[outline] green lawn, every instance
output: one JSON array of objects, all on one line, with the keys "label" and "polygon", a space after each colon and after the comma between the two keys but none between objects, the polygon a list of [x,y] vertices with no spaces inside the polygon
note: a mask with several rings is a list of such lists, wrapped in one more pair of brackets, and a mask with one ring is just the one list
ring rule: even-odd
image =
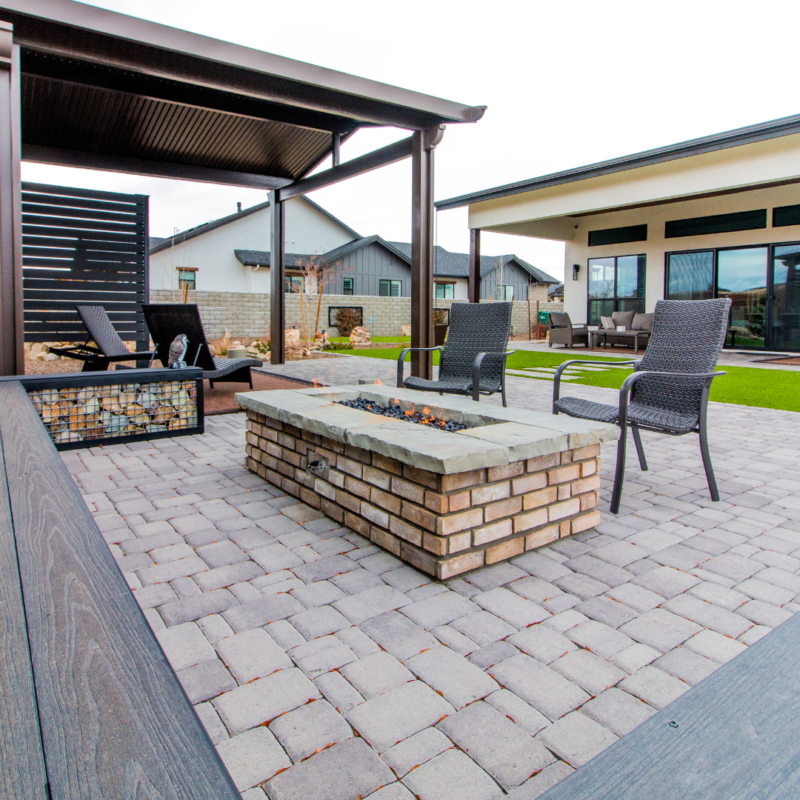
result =
[{"label": "green lawn", "polygon": [[[800,411],[800,371],[772,370],[741,367],[720,367],[727,374],[714,380],[710,397],[712,401],[781,410]],[[523,369],[527,367],[555,367],[568,360],[581,359],[590,359],[594,356],[579,353],[517,351],[508,358],[508,367],[512,369]],[[619,388],[631,370],[625,369],[617,369],[593,373],[561,385],[565,388],[571,383],[609,388]],[[338,351],[347,354],[392,360],[398,359],[400,348],[370,350],[352,350]],[[599,359],[599,361],[624,361],[624,358]],[[526,377],[535,380],[548,380],[543,377],[531,375]],[[434,352],[434,364],[438,364],[438,352]]]}]

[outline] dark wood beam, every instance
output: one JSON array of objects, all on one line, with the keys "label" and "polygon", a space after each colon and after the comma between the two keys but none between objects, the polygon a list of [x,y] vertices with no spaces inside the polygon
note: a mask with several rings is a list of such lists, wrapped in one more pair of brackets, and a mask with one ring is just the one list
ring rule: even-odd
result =
[{"label": "dark wood beam", "polygon": [[21,236],[20,137],[20,88],[19,47],[13,44],[13,30],[10,24],[0,22],[0,375],[24,374],[24,365]]},{"label": "dark wood beam", "polygon": [[468,282],[468,297],[470,303],[479,303],[481,290],[481,275],[480,264],[481,260],[480,245],[480,229],[470,229],[469,275]]},{"label": "dark wood beam", "polygon": [[[414,132],[412,139],[412,253],[411,276],[411,348],[429,348],[434,346],[433,310],[434,234],[434,213],[433,200],[434,178],[434,149],[441,136],[441,130],[435,129],[436,133],[432,135],[430,131]],[[412,375],[426,379],[432,379],[432,354],[428,352],[412,352],[411,369]]]},{"label": "dark wood beam", "polygon": [[280,199],[284,201],[298,195],[302,195],[399,161],[412,156],[412,136],[341,164],[330,169],[299,181],[280,189]]},{"label": "dark wood beam", "polygon": [[270,196],[271,249],[270,266],[270,283],[271,287],[270,304],[270,335],[271,341],[270,364],[285,364],[285,260],[284,256],[285,238],[284,232],[285,222],[285,208],[276,191],[271,191]]},{"label": "dark wood beam", "polygon": [[332,167],[338,167],[340,164],[340,153],[341,135],[337,132],[332,133]]},{"label": "dark wood beam", "polygon": [[89,169],[166,178],[270,190],[289,185],[292,180],[253,173],[245,173],[218,169],[102,154],[67,150],[34,145],[22,145],[22,160],[26,161]]}]

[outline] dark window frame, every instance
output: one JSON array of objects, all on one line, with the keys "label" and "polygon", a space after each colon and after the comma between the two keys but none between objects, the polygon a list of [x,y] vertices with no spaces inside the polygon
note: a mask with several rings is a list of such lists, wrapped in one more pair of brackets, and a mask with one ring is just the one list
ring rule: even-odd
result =
[{"label": "dark window frame", "polygon": [[[587,325],[599,325],[599,322],[592,322],[592,310],[593,304],[612,302],[612,313],[620,310],[620,302],[629,302],[635,300],[641,300],[641,314],[646,307],[647,267],[647,253],[638,253],[636,254],[625,254],[613,256],[593,256],[587,260]],[[644,258],[644,285],[636,288],[642,291],[642,297],[619,297],[618,292],[618,268],[617,261],[621,258]],[[607,259],[614,259],[614,292],[612,297],[604,298],[590,298],[589,291],[591,270],[590,262],[594,260],[604,260]],[[600,313],[597,318],[599,320],[600,316],[606,316]]]},{"label": "dark window frame", "polygon": [[[800,225],[800,204],[777,207],[773,207],[772,212],[772,227],[787,227],[796,225]],[[791,221],[784,221],[787,216]],[[793,214],[797,216],[792,217]]]},{"label": "dark window frame", "polygon": [[[191,268],[177,267],[178,284],[178,288],[182,289],[187,283],[189,291],[196,291],[197,281],[197,268]],[[188,277],[184,277],[183,273],[187,273],[191,278],[191,281]]]},{"label": "dark window frame", "polygon": [[343,277],[343,283],[342,292],[344,296],[354,296],[354,277]]},{"label": "dark window frame", "polygon": [[[402,280],[392,279],[379,279],[379,297],[403,297],[403,284]],[[388,294],[382,294],[382,284],[389,284],[389,290]],[[398,288],[398,294],[392,294],[392,289],[395,284]]]},{"label": "dark window frame", "polygon": [[[455,291],[455,282],[437,281],[436,280],[434,288],[434,299],[454,299]],[[440,296],[437,294],[439,285],[445,289],[444,293]],[[452,292],[450,297],[448,297],[446,291],[447,287],[451,287]]]}]

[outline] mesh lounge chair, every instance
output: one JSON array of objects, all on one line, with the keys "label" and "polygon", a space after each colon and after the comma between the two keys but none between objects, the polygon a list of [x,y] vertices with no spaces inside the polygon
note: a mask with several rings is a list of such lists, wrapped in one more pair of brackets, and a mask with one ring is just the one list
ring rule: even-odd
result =
[{"label": "mesh lounge chair", "polygon": [[579,343],[589,348],[589,332],[586,324],[573,325],[568,313],[562,312],[551,312],[548,316],[548,346],[552,348],[552,344],[563,344],[568,348],[572,348]]},{"label": "mesh lounge chair", "polygon": [[596,361],[567,361],[558,368],[554,380],[553,414],[562,412],[574,417],[616,424],[621,428],[610,512],[618,514],[625,469],[627,426],[631,428],[641,469],[648,470],[639,429],[656,431],[672,435],[699,434],[702,458],[712,500],[719,501],[719,495],[710,457],[707,433],[707,403],[712,379],[727,373],[714,371],[725,338],[731,300],[726,298],[706,301],[658,301],[655,309],[652,334],[646,353],[640,361],[616,362],[634,364],[634,372],[625,381],[620,391],[618,407],[572,397],[559,398],[561,374],[569,364],[603,363]]},{"label": "mesh lounge chair", "polygon": [[209,384],[212,389],[215,381],[244,382],[253,388],[251,367],[262,367],[262,361],[255,359],[214,358],[205,335],[197,304],[144,304],[142,307],[150,334],[156,345],[155,353],[164,366],[168,366],[170,347],[177,335],[184,334],[188,337],[188,348],[184,357],[186,364],[203,368],[203,377],[209,380]]},{"label": "mesh lounge chair", "polygon": [[[131,352],[117,333],[103,306],[97,305],[78,305],[76,309],[88,333],[87,341],[82,345],[66,348],[50,348],[50,351],[56,354],[83,361],[82,372],[106,371],[111,363],[116,362],[148,358],[152,359],[154,352]],[[93,341],[97,347],[89,346],[89,341]]]},{"label": "mesh lounge chair", "polygon": [[[487,395],[502,391],[503,406],[506,406],[505,379],[505,363],[510,351],[506,352],[509,336],[512,307],[510,302],[480,304],[460,303],[451,305],[448,335],[445,346],[430,348],[405,348],[398,357],[397,388],[407,388],[465,395],[471,395],[473,400],[478,401],[481,393]],[[439,350],[441,354],[438,380],[426,380],[416,377],[403,378],[405,355],[412,350]]]}]

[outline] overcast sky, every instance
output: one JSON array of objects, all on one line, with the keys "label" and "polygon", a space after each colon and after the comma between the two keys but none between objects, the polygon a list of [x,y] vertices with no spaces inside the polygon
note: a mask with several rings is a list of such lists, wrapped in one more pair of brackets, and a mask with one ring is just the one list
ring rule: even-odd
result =
[{"label": "overcast sky", "polygon": [[[368,0],[281,2],[270,0],[96,0],[95,5],[466,104],[489,106],[484,118],[475,125],[450,125],[436,153],[436,200],[800,112],[796,89],[797,54],[786,38],[800,23],[800,4],[795,1],[690,0],[664,2],[499,0],[478,3],[461,0],[405,0],[401,4]],[[151,197],[151,234],[165,236],[235,211],[237,200],[248,206],[266,199],[260,191],[27,164],[23,164],[23,180],[147,194]],[[410,240],[410,163],[403,162],[310,195],[364,236],[377,233],[389,240]],[[481,243],[485,254],[515,253],[559,278],[563,277],[563,247],[557,242],[485,233]],[[453,251],[468,252],[467,209],[438,213],[437,243]],[[342,149],[343,161],[408,135],[402,130],[359,131]]]}]

